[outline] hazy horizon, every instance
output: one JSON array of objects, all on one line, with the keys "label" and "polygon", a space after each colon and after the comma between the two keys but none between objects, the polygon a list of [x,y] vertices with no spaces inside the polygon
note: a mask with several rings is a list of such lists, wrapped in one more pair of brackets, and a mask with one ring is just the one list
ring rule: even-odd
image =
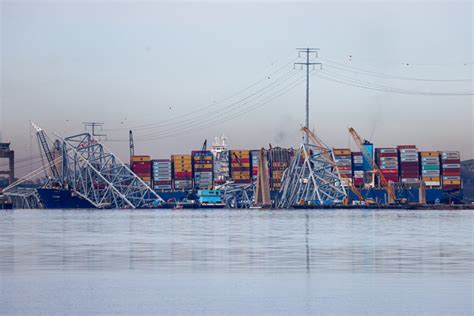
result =
[{"label": "hazy horizon", "polygon": [[[305,75],[302,70],[290,73],[292,60],[297,57],[296,47],[319,47],[321,58],[312,61],[323,63],[323,71],[335,71],[354,80],[406,90],[431,93],[473,92],[472,82],[437,82],[402,78],[443,79],[473,79],[473,4],[469,2],[431,2],[403,3],[382,2],[256,3],[252,3],[82,2],[54,2],[2,1],[1,6],[1,82],[0,131],[5,142],[10,140],[19,160],[39,151],[35,139],[30,138],[30,120],[43,127],[50,134],[70,135],[83,131],[82,121],[103,122],[110,140],[106,145],[125,160],[128,156],[128,128],[151,124],[146,129],[134,128],[136,153],[162,158],[199,149],[206,138],[210,144],[215,136],[226,135],[231,148],[255,149],[264,146],[298,146],[302,136],[299,129],[304,123],[305,87],[303,82],[286,94],[246,113],[244,104],[232,109],[232,100],[240,100],[287,71],[296,78]],[[459,150],[463,160],[474,158],[473,137],[474,108],[473,96],[447,96],[391,93],[366,89],[324,79],[324,72],[311,76],[311,126],[330,147],[355,147],[348,137],[347,127],[352,126],[364,137],[373,141],[376,147],[389,147],[401,144],[416,144],[420,150]],[[203,115],[202,124],[191,120],[192,115],[158,126],[162,122],[194,111],[196,116]],[[259,81],[263,81],[231,99],[200,110]],[[343,71],[330,60],[361,71]],[[363,71],[392,76],[364,76]],[[19,165],[19,177],[30,168]],[[277,76],[269,75],[281,68]],[[220,117],[225,123],[216,125]]]}]

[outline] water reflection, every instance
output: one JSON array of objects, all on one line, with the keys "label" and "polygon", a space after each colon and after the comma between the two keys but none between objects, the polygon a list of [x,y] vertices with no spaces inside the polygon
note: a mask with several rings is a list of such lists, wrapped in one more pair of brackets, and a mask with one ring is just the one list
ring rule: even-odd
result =
[{"label": "water reflection", "polygon": [[196,211],[10,211],[0,213],[0,273],[12,274],[28,271],[101,271],[152,270],[170,272],[215,271],[230,272],[293,272],[410,273],[470,273],[474,272],[473,213],[469,211],[431,211],[427,212],[387,211],[237,211],[218,210]]}]

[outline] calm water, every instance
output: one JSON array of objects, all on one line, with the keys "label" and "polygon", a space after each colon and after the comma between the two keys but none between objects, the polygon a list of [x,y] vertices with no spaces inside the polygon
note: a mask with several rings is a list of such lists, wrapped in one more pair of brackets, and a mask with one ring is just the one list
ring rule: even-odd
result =
[{"label": "calm water", "polygon": [[11,315],[136,314],[336,314],[414,314],[469,315],[474,313],[474,211],[247,211],[233,210],[181,211],[59,211],[55,210],[21,211],[0,212],[0,314]]}]

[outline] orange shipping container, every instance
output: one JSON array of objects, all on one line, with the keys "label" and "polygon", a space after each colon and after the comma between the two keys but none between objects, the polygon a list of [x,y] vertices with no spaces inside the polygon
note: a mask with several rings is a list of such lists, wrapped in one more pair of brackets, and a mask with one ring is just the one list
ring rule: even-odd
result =
[{"label": "orange shipping container", "polygon": [[234,167],[250,167],[250,163],[246,162],[247,163],[241,162],[243,163],[232,163],[231,166]]},{"label": "orange shipping container", "polygon": [[439,156],[439,152],[435,151],[421,151],[420,154],[422,157],[426,157]]},{"label": "orange shipping container", "polygon": [[351,154],[351,150],[349,149],[338,149],[334,148],[333,151],[334,155],[349,155]]},{"label": "orange shipping container", "polygon": [[131,162],[147,162],[151,160],[151,157],[148,155],[134,155],[136,156],[131,156],[130,159]]},{"label": "orange shipping container", "polygon": [[192,158],[192,156],[190,155],[172,155],[171,158],[173,160],[191,160]]},{"label": "orange shipping container", "polygon": [[461,181],[459,180],[444,180],[443,183],[443,185],[460,185],[461,183]]}]

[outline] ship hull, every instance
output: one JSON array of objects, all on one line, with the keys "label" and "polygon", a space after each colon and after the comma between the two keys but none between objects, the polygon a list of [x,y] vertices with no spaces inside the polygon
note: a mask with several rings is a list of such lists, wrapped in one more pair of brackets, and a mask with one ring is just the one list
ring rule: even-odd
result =
[{"label": "ship hull", "polygon": [[[62,209],[97,208],[86,200],[78,196],[74,196],[69,190],[45,189],[37,189],[42,205],[47,209]],[[452,192],[448,192],[441,189],[426,189],[426,200],[427,204],[444,204],[459,203],[462,199],[462,191]],[[183,201],[188,196],[189,192],[177,191],[171,191],[167,192],[157,192],[168,203],[161,208],[172,208],[175,204]],[[387,195],[386,191],[382,189],[373,189],[367,190],[363,189],[359,191],[365,198],[369,198],[381,204],[386,203]],[[397,190],[397,197],[406,199],[408,203],[419,203],[419,195],[417,189],[405,189],[401,190]],[[200,208],[224,208],[223,204],[215,205],[210,205],[202,204]],[[348,196],[353,200],[357,200],[357,198],[351,191]],[[278,191],[272,192],[272,198],[278,198]]]}]

